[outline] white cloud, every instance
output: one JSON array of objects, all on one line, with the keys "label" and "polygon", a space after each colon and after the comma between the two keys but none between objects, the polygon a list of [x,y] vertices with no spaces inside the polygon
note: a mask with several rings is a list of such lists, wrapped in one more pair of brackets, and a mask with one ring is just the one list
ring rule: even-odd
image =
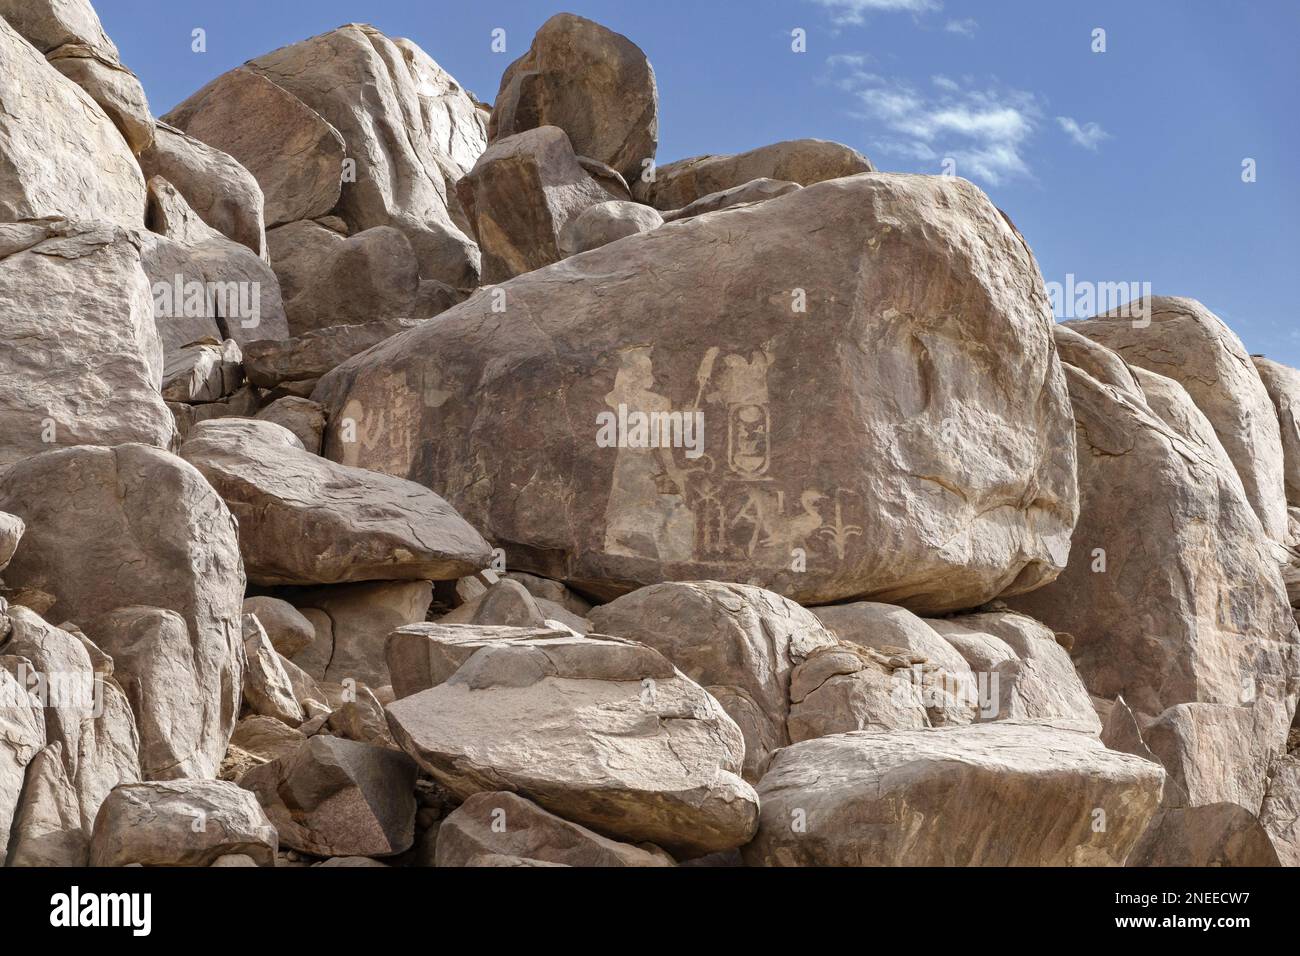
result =
[{"label": "white cloud", "polygon": [[942,9],[940,0],[811,0],[815,3],[831,11],[834,22],[838,24],[863,24],[868,13],[887,12],[907,12],[918,14]]},{"label": "white cloud", "polygon": [[1112,137],[1096,122],[1090,122],[1080,125],[1074,118],[1058,116],[1056,121],[1074,143],[1086,149],[1096,152],[1101,142]]},{"label": "white cloud", "polygon": [[958,176],[982,180],[995,186],[1014,178],[1029,178],[1032,174],[1024,150],[1043,116],[1036,97],[1027,92],[999,88],[967,89],[943,74],[931,77],[932,89],[918,89],[903,81],[891,81],[859,71],[840,76],[837,84],[853,98],[851,114],[869,124],[877,133],[872,148],[876,151],[905,158],[925,165],[934,173],[944,158],[954,159]]},{"label": "white cloud", "polygon": [[978,22],[972,18],[966,18],[964,19],[947,21],[944,29],[948,32],[955,33],[967,36],[973,36],[978,28]]}]

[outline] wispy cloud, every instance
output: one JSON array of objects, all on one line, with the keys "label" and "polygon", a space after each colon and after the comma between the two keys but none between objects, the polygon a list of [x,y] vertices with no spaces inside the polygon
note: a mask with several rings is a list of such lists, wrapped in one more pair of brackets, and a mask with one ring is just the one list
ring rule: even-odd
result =
[{"label": "wispy cloud", "polygon": [[816,4],[830,10],[834,22],[838,24],[849,24],[858,25],[864,23],[869,13],[907,12],[918,14],[939,10],[942,6],[940,0],[811,0]]},{"label": "wispy cloud", "polygon": [[1096,122],[1089,122],[1081,125],[1074,118],[1058,116],[1056,121],[1073,142],[1086,149],[1096,152],[1101,142],[1112,137]]},{"label": "wispy cloud", "polygon": [[978,29],[978,22],[972,18],[948,20],[944,28],[946,32],[954,33],[972,37]]},{"label": "wispy cloud", "polygon": [[1032,175],[1024,149],[1036,130],[1043,115],[1037,98],[1030,93],[993,86],[971,89],[944,75],[931,76],[932,89],[919,89],[903,81],[892,81],[859,69],[846,72],[828,61],[838,86],[853,98],[851,113],[878,130],[872,149],[938,167],[945,157],[955,160],[957,174],[997,186],[1008,180]]}]

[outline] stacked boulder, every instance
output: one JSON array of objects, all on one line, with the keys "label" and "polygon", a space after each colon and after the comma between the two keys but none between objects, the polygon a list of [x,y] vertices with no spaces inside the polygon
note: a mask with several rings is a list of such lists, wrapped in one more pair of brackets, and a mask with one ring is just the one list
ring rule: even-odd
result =
[{"label": "stacked boulder", "polygon": [[1029,244],[981,190],[957,178],[880,173],[852,147],[809,138],[658,165],[658,89],[648,57],[629,39],[569,13],[548,19],[486,108],[414,43],[355,23],[263,55],[216,78],[158,121],[86,0],[0,0],[0,310],[9,318],[0,333],[0,864],[126,866],[1225,865],[1300,863],[1300,777],[1293,725],[1300,685],[1300,434],[1300,373],[1255,356],[1202,304],[1179,298],[1057,327]]}]

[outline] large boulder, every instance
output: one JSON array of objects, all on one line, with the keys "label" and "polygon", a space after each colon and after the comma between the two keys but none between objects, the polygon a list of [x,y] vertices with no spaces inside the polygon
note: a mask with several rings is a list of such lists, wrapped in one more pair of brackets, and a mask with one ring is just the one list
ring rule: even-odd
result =
[{"label": "large boulder", "polygon": [[221,495],[239,523],[240,546],[249,580],[258,585],[310,585],[375,580],[454,580],[488,565],[492,548],[437,495],[413,483],[362,469],[342,466],[305,451],[294,434],[271,422],[226,417],[197,424],[179,451],[181,456],[197,468]]},{"label": "large boulder", "polygon": [[591,611],[590,618],[595,632],[635,640],[655,648],[721,703],[745,736],[744,777],[752,782],[761,778],[774,751],[792,742],[786,726],[791,710],[790,691],[793,671],[817,650],[836,646],[836,639],[813,614],[790,601],[760,588],[716,582],[667,583],[640,589]]},{"label": "large boulder", "polygon": [[559,244],[561,252],[566,255],[578,254],[606,245],[619,239],[653,230],[663,225],[663,217],[653,208],[635,202],[610,200],[588,208],[565,226],[561,233]]},{"label": "large boulder", "polygon": [[352,234],[377,226],[393,226],[406,234],[419,259],[422,278],[440,280],[458,288],[473,288],[478,278],[478,254],[473,242],[456,225],[455,199],[449,188],[487,144],[483,119],[473,101],[439,66],[410,41],[392,40],[368,25],[350,24],[333,31],[268,53],[247,63],[244,68],[260,74],[304,103],[340,134],[356,170],[345,170],[340,198],[334,213],[345,220]]},{"label": "large boulder", "polygon": [[[1148,405],[1141,386],[1116,354],[1063,328],[1058,333],[1070,353],[1065,367],[1080,442],[1079,475],[1081,513],[1066,571],[1054,583],[1008,602],[1051,627],[1074,636],[1073,661],[1089,693],[1110,701],[1121,695],[1137,716],[1148,747],[1163,761],[1180,801],[1198,805],[1231,802],[1257,813],[1272,757],[1282,750],[1297,696],[1297,629],[1272,549],[1237,477],[1213,450],[1170,425]],[[1093,326],[1122,326],[1118,319],[1093,322]],[[1164,401],[1177,400],[1179,394],[1165,390]],[[1190,411],[1170,419],[1193,420]]]},{"label": "large boulder", "polygon": [[25,530],[25,524],[19,517],[0,512],[0,571],[3,571],[16,551]]},{"label": "large boulder", "polygon": [[1282,864],[1293,867],[1300,866],[1300,755],[1283,755],[1278,758],[1271,772],[1267,791],[1259,816],[1261,824],[1267,832]]},{"label": "large boulder", "polygon": [[82,867],[88,864],[89,832],[83,825],[76,789],[68,776],[61,742],[50,743],[32,760],[9,842],[10,852],[3,864],[13,867]]},{"label": "large boulder", "polygon": [[267,241],[270,260],[281,286],[282,294],[286,300],[291,300],[310,285],[322,264],[334,249],[346,239],[346,235],[313,220],[301,220],[267,230]]},{"label": "large boulder", "polygon": [[782,142],[762,147],[737,155],[708,155],[678,161],[658,167],[652,181],[640,176],[634,183],[635,197],[662,211],[679,210],[699,200],[763,179],[774,180],[808,186],[828,180],[874,171],[874,167],[866,157],[847,146],[816,138]]},{"label": "large boulder", "polygon": [[0,331],[0,470],[18,460],[61,446],[85,444],[117,445],[136,441],[166,448],[172,438],[173,420],[159,392],[163,370],[163,349],[154,324],[149,284],[141,267],[140,252],[126,232],[106,223],[73,223],[58,221],[0,226],[0,313],[6,317]]},{"label": "large boulder", "polygon": [[260,387],[270,389],[285,383],[304,382],[318,379],[348,359],[415,325],[414,321],[403,319],[392,319],[352,325],[340,325],[315,330],[283,340],[267,340],[255,342],[244,350],[244,368],[249,381]]},{"label": "large boulder", "polygon": [[588,867],[661,867],[674,865],[671,857],[654,847],[639,847],[610,840],[588,829],[549,813],[530,801],[510,792],[483,792],[472,796],[439,824],[436,845],[436,865],[442,867],[464,867],[479,855],[509,856],[561,865]]},{"label": "large boulder", "polygon": [[643,51],[627,38],[585,18],[562,12],[548,19],[538,31],[528,52],[508,67],[503,75],[487,132],[492,142],[545,125],[564,129],[578,153],[607,164],[630,181],[642,174],[647,160],[653,162],[658,147],[658,93],[654,71]]},{"label": "large boulder", "polygon": [[940,729],[842,734],[803,742],[780,751],[758,789],[762,806],[759,834],[742,852],[750,866],[1122,866],[1158,808],[1164,775],[1158,764],[1106,749],[1095,736],[1046,726],[997,723]]},{"label": "large boulder", "polygon": [[1160,810],[1130,857],[1128,865],[1138,867],[1275,867],[1280,865],[1279,854],[1270,840],[1270,835],[1254,814],[1233,803],[1216,803],[1192,807],[1173,807]]},{"label": "large boulder", "polygon": [[222,760],[237,715],[242,677],[241,608],[245,584],[234,518],[198,470],[166,452],[134,443],[113,448],[77,447],[50,452],[16,464],[0,476],[0,509],[23,517],[28,527],[22,546],[4,574],[7,584],[48,591],[56,600],[48,612],[53,619],[87,623],[117,608],[140,606],[172,610],[184,620],[189,644],[179,648],[195,684],[187,705],[199,715],[193,749],[181,755],[172,775],[213,776]]},{"label": "large boulder", "polygon": [[740,205],[764,201],[784,195],[802,188],[798,183],[762,178],[701,197],[681,209],[664,212],[662,217],[665,222],[687,219]]},{"label": "large boulder", "polygon": [[[143,226],[145,181],[128,144],[108,116],[83,89],[59,73],[20,33],[25,27],[12,25],[0,14],[0,102],[5,103],[5,120],[0,137],[0,223],[58,217],[109,222],[126,228]],[[47,3],[16,1],[34,15],[45,15]],[[14,5],[14,0],[5,0],[6,8]]]},{"label": "large boulder", "polygon": [[1241,477],[1250,504],[1270,537],[1281,542],[1287,539],[1286,497],[1284,487],[1284,459],[1277,414],[1261,378],[1239,338],[1220,318],[1194,299],[1152,296],[1095,318],[1067,323],[1067,327],[1117,352],[1123,360],[1180,382],[1210,422]]},{"label": "large boulder", "polygon": [[1284,486],[1288,504],[1300,505],[1300,371],[1270,360],[1262,356],[1252,356],[1253,362],[1278,415],[1284,462]]},{"label": "large boulder", "polygon": [[148,179],[159,175],[175,186],[203,221],[229,239],[247,247],[260,258],[265,254],[264,194],[253,175],[227,153],[212,147],[160,120],[156,125],[154,143],[139,156],[140,167]]},{"label": "large boulder", "polygon": [[331,413],[324,452],[335,460],[409,478],[439,491],[506,553],[509,567],[544,575],[605,598],[664,580],[741,580],[810,604],[867,596],[921,611],[952,611],[1041,586],[1061,571],[1077,511],[1073,428],[1040,273],[1020,236],[974,185],[949,177],[870,174],[824,183],[774,200],[666,226],[515,279],[348,361],[322,379],[313,396]]},{"label": "large boulder", "polygon": [[492,285],[558,261],[565,256],[561,241],[564,231],[588,209],[610,199],[608,192],[580,163],[566,133],[556,126],[543,126],[495,141],[455,188],[472,226],[483,256],[483,283]]},{"label": "large boulder", "polygon": [[[23,793],[28,767],[46,747],[44,712],[38,705],[0,707],[0,866],[5,863],[11,840],[11,833]],[[29,692],[26,680],[21,680],[10,671],[7,665],[17,664],[17,660],[0,658],[0,698],[7,702],[25,700]]]},{"label": "large boulder", "polygon": [[97,867],[131,866],[208,866],[224,855],[239,854],[247,856],[261,866],[274,866],[278,844],[276,832],[252,794],[227,781],[188,779],[118,786],[108,797],[95,820],[90,848],[90,863]]},{"label": "large boulder", "polygon": [[520,630],[520,638],[503,637],[478,648],[448,681],[387,705],[392,736],[439,784],[462,799],[484,791],[512,790],[557,815],[619,841],[656,843],[677,855],[696,856],[744,845],[754,833],[758,805],[752,789],[739,776],[745,754],[741,732],[711,696],[650,647],[613,638],[541,637]]},{"label": "large boulder", "polygon": [[414,841],[416,764],[406,755],[394,750],[318,734],[302,743],[296,750],[249,771],[240,778],[240,786],[255,793],[278,832],[281,845],[318,856],[391,856],[408,850]]},{"label": "large boulder", "polygon": [[340,197],[346,146],[339,132],[306,104],[259,73],[241,67],[219,76],[166,115],[162,119],[199,140],[232,156],[256,178],[265,198],[266,228],[329,214]]},{"label": "large boulder", "polygon": [[290,328],[296,336],[337,326],[351,326],[401,318],[429,318],[418,314],[421,288],[420,265],[406,236],[398,229],[382,226],[365,230],[334,245],[323,257],[302,289],[286,306]]}]

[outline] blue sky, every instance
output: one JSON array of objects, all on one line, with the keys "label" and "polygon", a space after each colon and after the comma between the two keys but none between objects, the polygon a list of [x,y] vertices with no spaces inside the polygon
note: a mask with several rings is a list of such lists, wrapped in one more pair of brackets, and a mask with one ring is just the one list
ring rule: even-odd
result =
[{"label": "blue sky", "polygon": [[[490,103],[506,65],[525,51],[538,25],[562,9],[590,17],[630,37],[647,51],[658,74],[661,98],[661,162],[701,153],[739,151],[779,140],[809,136],[838,140],[865,152],[881,170],[938,173],[950,158],[957,174],[974,180],[1013,218],[1032,246],[1048,282],[1150,282],[1154,293],[1198,297],[1233,326],[1249,349],[1300,367],[1300,332],[1294,278],[1300,271],[1300,122],[1294,99],[1300,88],[1300,3],[1290,0],[1090,0],[1086,2],[935,0],[567,0],[563,4],[518,0],[98,0],[96,7],[127,63],[139,74],[159,115],[218,74],[268,50],[359,19],[416,41],[469,88]],[[207,30],[207,53],[192,53],[189,36],[196,26]],[[492,29],[506,29],[507,54],[490,52]],[[792,52],[792,29],[807,33],[807,53]],[[1255,160],[1256,182],[1242,182],[1242,162]],[[1095,28],[1105,29],[1106,52],[1093,53]]]}]

